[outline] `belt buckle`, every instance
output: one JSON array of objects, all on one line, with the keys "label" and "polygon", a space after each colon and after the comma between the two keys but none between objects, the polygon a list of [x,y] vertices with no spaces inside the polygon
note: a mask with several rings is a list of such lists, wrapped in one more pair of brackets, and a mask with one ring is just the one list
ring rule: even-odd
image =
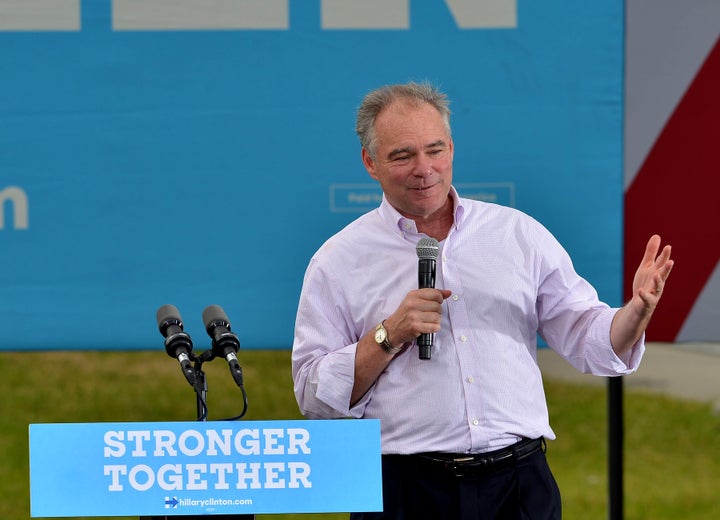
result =
[{"label": "belt buckle", "polygon": [[[456,478],[471,477],[477,476],[480,473],[488,468],[490,464],[490,460],[486,458],[475,459],[474,457],[464,457],[451,460],[450,468]],[[463,462],[467,462],[469,464],[460,464]]]}]

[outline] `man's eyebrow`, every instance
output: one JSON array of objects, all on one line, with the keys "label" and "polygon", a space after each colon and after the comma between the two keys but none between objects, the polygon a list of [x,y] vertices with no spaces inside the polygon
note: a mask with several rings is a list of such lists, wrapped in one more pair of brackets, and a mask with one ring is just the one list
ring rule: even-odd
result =
[{"label": "man's eyebrow", "polygon": [[425,145],[425,149],[431,148],[442,147],[446,146],[446,141],[440,139],[436,141]]},{"label": "man's eyebrow", "polygon": [[414,149],[411,147],[404,147],[402,148],[398,148],[391,151],[388,155],[388,159],[391,159],[399,155],[410,154],[414,152]]},{"label": "man's eyebrow", "polygon": [[[399,155],[410,154],[415,153],[415,149],[412,147],[404,147],[391,150],[386,158],[391,159]],[[424,149],[430,149],[439,147],[443,147],[447,145],[446,141],[441,139],[424,145]]]}]

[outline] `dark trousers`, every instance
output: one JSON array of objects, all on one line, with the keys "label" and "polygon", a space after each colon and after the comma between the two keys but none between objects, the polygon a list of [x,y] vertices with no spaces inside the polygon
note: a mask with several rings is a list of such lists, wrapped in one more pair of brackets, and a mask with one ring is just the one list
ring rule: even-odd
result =
[{"label": "dark trousers", "polygon": [[479,475],[458,477],[431,464],[426,464],[416,456],[386,455],[382,456],[383,505],[384,511],[380,513],[352,513],[350,520],[559,520],[561,516],[561,501],[559,489],[548,465],[544,451],[538,451],[510,465]]}]

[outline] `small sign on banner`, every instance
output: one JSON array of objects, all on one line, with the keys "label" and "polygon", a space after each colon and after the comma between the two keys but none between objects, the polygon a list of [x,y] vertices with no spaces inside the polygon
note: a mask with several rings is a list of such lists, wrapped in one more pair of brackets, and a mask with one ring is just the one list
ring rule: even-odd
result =
[{"label": "small sign on banner", "polygon": [[31,424],[29,428],[30,464],[30,508],[32,517],[178,515],[314,513],[382,510],[380,425],[378,420],[292,420],[282,421]]}]

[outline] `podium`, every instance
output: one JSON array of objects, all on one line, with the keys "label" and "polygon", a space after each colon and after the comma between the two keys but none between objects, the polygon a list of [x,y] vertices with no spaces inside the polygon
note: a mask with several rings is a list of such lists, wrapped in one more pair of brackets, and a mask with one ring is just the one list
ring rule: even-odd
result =
[{"label": "podium", "polygon": [[154,520],[177,517],[235,519],[261,514],[382,511],[380,428],[378,420],[341,419],[336,420],[244,421],[31,424],[29,428],[30,462],[30,509],[32,517],[59,517],[126,516]]}]

